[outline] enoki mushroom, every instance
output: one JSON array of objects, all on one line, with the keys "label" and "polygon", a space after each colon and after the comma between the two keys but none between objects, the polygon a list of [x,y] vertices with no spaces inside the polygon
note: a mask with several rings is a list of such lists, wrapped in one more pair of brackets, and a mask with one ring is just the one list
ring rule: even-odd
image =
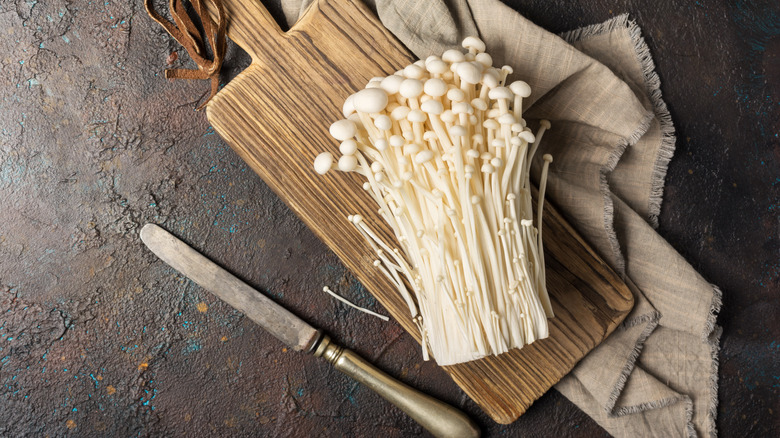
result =
[{"label": "enoki mushroom", "polygon": [[[529,85],[521,80],[505,85],[511,67],[494,68],[483,42],[471,36],[462,42],[468,53],[453,50],[421,60],[388,77],[372,79],[365,88],[346,99],[343,109],[345,119],[331,124],[330,134],[340,142],[337,169],[346,172],[355,172],[367,179],[363,187],[379,205],[379,212],[393,230],[401,248],[395,248],[378,237],[360,215],[350,215],[348,219],[373,247],[376,269],[390,280],[404,299],[421,334],[424,359],[431,354],[440,365],[449,365],[503,353],[548,336],[548,317],[554,317],[546,287],[542,237],[542,205],[551,155],[544,155],[535,227],[530,184],[530,164],[549,122],[543,119],[535,136],[522,117],[522,101],[532,93]],[[314,169],[322,175],[334,166],[334,156],[327,151],[315,158]]]}]

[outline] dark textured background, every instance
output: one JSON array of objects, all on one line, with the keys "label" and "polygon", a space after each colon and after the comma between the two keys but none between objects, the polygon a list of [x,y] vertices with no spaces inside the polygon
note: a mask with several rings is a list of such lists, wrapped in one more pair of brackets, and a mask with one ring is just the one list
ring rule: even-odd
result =
[{"label": "dark textured background", "polygon": [[[206,82],[165,81],[161,73],[174,51],[180,55],[174,66],[191,66],[187,56],[144,12],[140,1],[0,0],[0,310],[0,436],[375,436],[424,436],[419,426],[375,395],[314,358],[286,351],[254,324],[162,264],[140,242],[137,231],[146,222],[159,223],[377,365],[410,384],[461,407],[479,421],[487,436],[602,436],[606,433],[555,391],[548,393],[513,425],[493,424],[435,364],[422,362],[417,344],[396,325],[351,311],[319,291],[324,283],[361,305],[376,309],[376,302],[207,125],[205,114],[192,109],[208,87]],[[707,278],[724,291],[718,425],[722,436],[780,436],[780,261],[780,138],[780,5],[775,1],[538,0],[509,2],[521,13],[554,33],[601,21],[626,11],[637,20],[652,51],[678,133],[677,150],[669,169],[659,232]],[[247,63],[247,57],[231,47],[228,54],[228,77]]]}]

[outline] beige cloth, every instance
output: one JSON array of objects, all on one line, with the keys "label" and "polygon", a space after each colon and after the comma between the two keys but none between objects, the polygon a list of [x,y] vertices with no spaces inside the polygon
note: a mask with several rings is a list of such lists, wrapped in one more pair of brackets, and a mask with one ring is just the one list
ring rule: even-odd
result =
[{"label": "beige cloth", "polygon": [[[675,138],[671,119],[659,92],[659,83],[651,57],[637,26],[624,15],[600,24],[570,32],[560,37],[545,31],[496,0],[377,0],[372,4],[383,24],[420,58],[458,46],[466,35],[478,35],[485,41],[495,65],[509,64],[514,70],[513,78],[525,80],[533,90],[527,106],[529,124],[546,117],[552,124],[535,157],[548,153],[556,157],[548,180],[548,198],[566,214],[577,229],[615,270],[624,274],[637,302],[627,320],[555,387],[613,435],[624,437],[716,436],[718,326],[713,323],[720,306],[720,291],[702,278],[654,229],[659,214],[666,167],[673,153]],[[282,0],[283,11],[292,25],[311,0]]]}]

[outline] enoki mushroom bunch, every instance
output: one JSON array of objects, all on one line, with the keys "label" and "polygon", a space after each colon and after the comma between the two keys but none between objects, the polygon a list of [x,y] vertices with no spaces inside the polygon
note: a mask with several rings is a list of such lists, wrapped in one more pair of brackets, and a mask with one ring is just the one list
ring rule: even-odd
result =
[{"label": "enoki mushroom bunch", "polygon": [[[522,116],[522,102],[532,91],[523,80],[504,85],[511,67],[494,68],[483,42],[470,36],[462,42],[468,53],[453,50],[421,60],[388,77],[373,78],[366,87],[344,101],[344,119],[331,124],[330,134],[341,142],[336,167],[343,172],[356,172],[367,179],[363,187],[379,205],[379,212],[393,230],[401,248],[391,248],[390,243],[382,241],[359,214],[347,217],[374,249],[374,266],[396,286],[420,331],[426,361],[431,353],[440,365],[448,365],[500,354],[548,336],[547,318],[553,314],[545,284],[541,215],[548,168],[553,157],[545,154],[540,186],[539,203],[534,227],[529,173],[532,159],[549,121],[543,120],[534,136]],[[322,175],[334,166],[334,156],[327,151],[316,158],[313,167]]]}]

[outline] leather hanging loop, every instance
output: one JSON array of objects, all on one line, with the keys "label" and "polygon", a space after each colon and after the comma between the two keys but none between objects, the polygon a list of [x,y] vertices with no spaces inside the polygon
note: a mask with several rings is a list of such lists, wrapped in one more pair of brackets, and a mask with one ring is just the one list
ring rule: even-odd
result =
[{"label": "leather hanging loop", "polygon": [[[144,0],[144,5],[149,16],[164,28],[177,42],[183,46],[191,58],[197,65],[199,69],[165,69],[165,77],[171,79],[211,79],[211,91],[209,97],[196,108],[200,111],[219,90],[219,75],[226,50],[226,19],[224,10],[221,0],[193,0],[189,1],[194,11],[201,23],[205,40],[201,38],[200,31],[187,12],[182,0],[170,0],[169,9],[173,22],[160,15],[154,8],[151,0]],[[212,17],[208,10],[206,2],[210,2],[212,7],[216,12],[216,22]],[[212,48],[212,59],[208,58],[206,54],[206,42]]]}]

